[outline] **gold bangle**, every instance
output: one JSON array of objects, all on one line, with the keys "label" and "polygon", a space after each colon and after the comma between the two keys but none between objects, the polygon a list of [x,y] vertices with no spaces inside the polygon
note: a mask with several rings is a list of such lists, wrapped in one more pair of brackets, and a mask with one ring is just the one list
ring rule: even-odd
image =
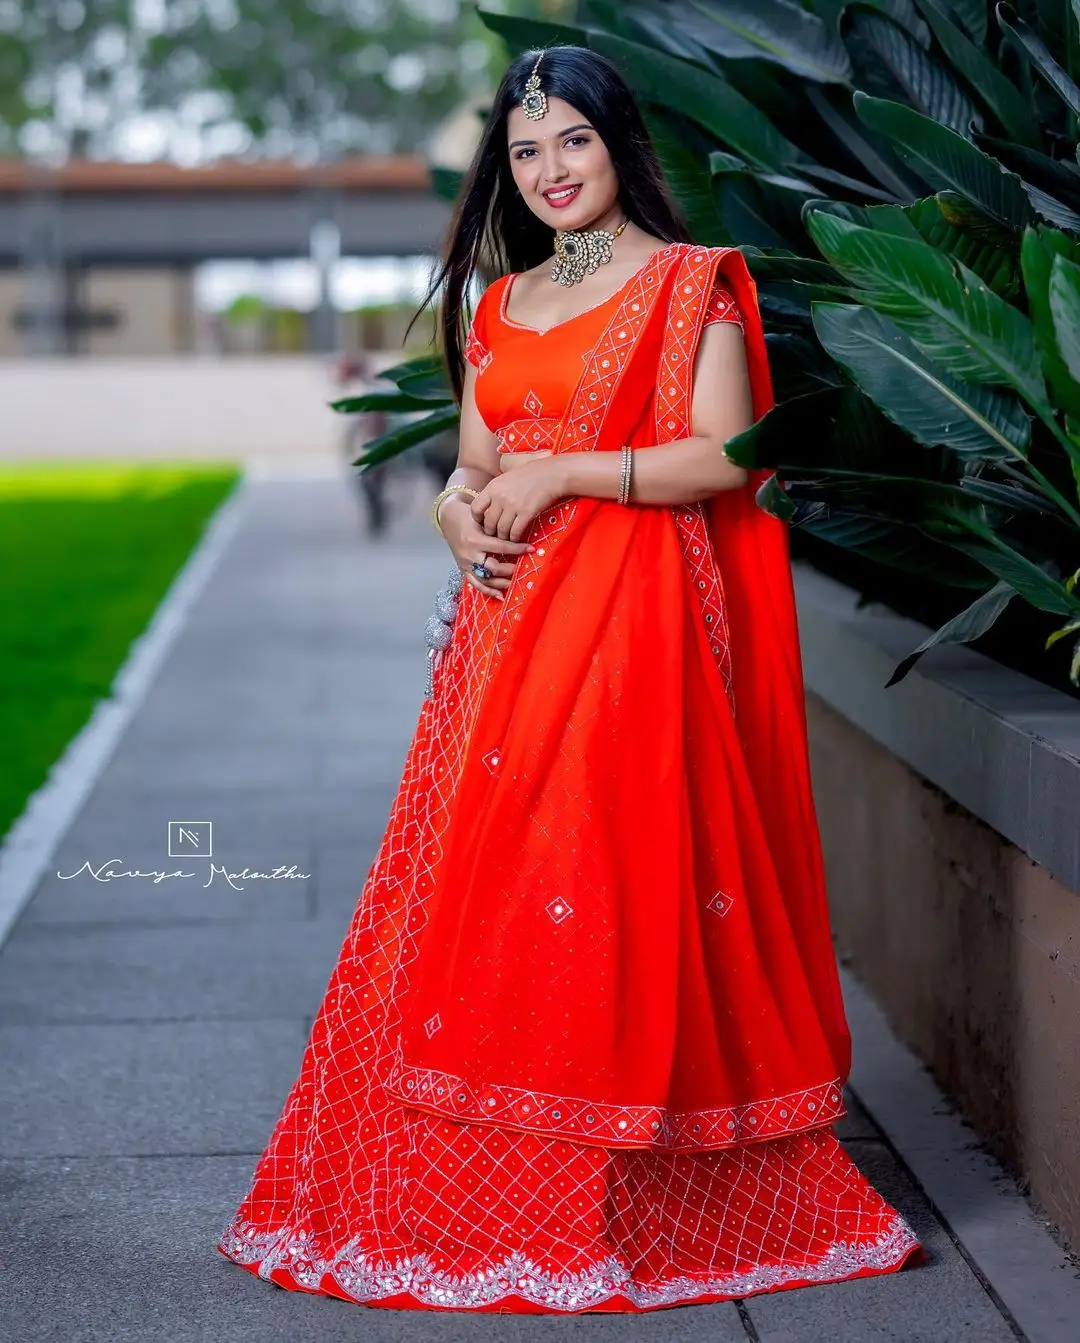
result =
[{"label": "gold bangle", "polygon": [[441,504],[451,495],[455,493],[465,493],[474,498],[481,492],[464,484],[456,484],[447,487],[438,494],[434,501],[432,508],[432,522],[439,534],[445,539],[445,534],[442,529],[439,514]]}]

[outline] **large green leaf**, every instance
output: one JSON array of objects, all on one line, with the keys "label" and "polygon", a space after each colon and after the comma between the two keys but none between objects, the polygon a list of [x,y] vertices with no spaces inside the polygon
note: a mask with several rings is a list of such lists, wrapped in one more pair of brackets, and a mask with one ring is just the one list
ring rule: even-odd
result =
[{"label": "large green leaf", "polygon": [[870,477],[880,472],[890,453],[902,451],[903,438],[882,416],[872,402],[855,387],[831,385],[778,403],[765,415],[725,444],[725,456],[747,470],[780,469],[783,473],[817,467],[824,463]]},{"label": "large green leaf", "polygon": [[936,189],[951,188],[968,196],[989,214],[1015,228],[1020,228],[1030,220],[1031,210],[1019,178],[964,137],[903,105],[886,100],[870,98],[856,91],[853,100],[856,112],[867,125],[890,139],[898,154]]},{"label": "large green leaf", "polygon": [[913,0],[835,0],[840,8],[847,11],[857,8],[876,10],[886,15],[898,25],[925,50],[929,49],[931,42],[930,30],[919,16]]},{"label": "large green leaf", "polygon": [[1025,183],[1025,189],[1034,210],[1043,219],[1059,228],[1064,229],[1076,234],[1080,234],[1080,214],[1060,202],[1057,198],[1041,189]]},{"label": "large green leaf", "polygon": [[844,283],[840,272],[827,263],[815,258],[806,257],[788,250],[764,250],[751,245],[740,245],[740,250],[755,281],[762,283],[769,281],[778,282],[790,281],[821,284],[831,284]]},{"label": "large green leaf", "polygon": [[988,632],[1016,594],[1016,590],[1002,580],[934,632],[896,665],[886,684],[887,688],[899,682],[908,674],[922,655],[933,646],[971,642]]},{"label": "large green leaf", "polygon": [[694,120],[746,160],[761,167],[777,170],[804,157],[802,151],[779,133],[759,110],[723,79],[686,61],[645,46],[590,29],[587,35],[590,48],[611,60],[627,80],[642,101],[669,108]]},{"label": "large green leaf", "polygon": [[506,14],[486,9],[478,6],[476,11],[479,18],[484,25],[503,39],[514,53],[530,48],[562,44],[587,46],[586,30],[573,24],[535,19]]},{"label": "large green leaf", "polygon": [[1041,520],[1057,520],[1059,515],[1055,505],[1043,494],[1037,493],[1025,483],[992,480],[980,475],[966,474],[960,480],[960,488],[972,497],[1019,515],[1023,514]]},{"label": "large green leaf", "polygon": [[1043,153],[994,137],[978,135],[978,144],[1028,181],[1057,196],[1064,202],[1080,211],[1080,171],[1066,160],[1054,159]]},{"label": "large green leaf", "polygon": [[778,64],[797,76],[823,83],[848,83],[851,76],[850,63],[840,38],[829,31],[820,19],[788,0],[673,0],[666,8],[666,18],[710,50],[727,59],[758,59]]},{"label": "large green leaf", "polygon": [[401,364],[390,367],[380,372],[379,377],[397,384],[399,391],[427,401],[448,401],[454,399],[444,360],[441,354],[428,354],[415,357]]},{"label": "large green leaf", "polygon": [[1070,596],[1064,585],[1044,567],[1008,543],[993,530],[970,515],[957,513],[955,520],[979,539],[966,541],[959,538],[952,541],[955,548],[977,560],[992,574],[1012,586],[1018,594],[1037,608],[1055,613],[1068,614],[1080,609],[1080,602]]},{"label": "large green leaf", "polygon": [[962,133],[978,115],[971,101],[946,67],[921,47],[918,42],[893,21],[883,15],[856,8],[848,28],[847,45],[856,65],[860,89],[888,98],[895,98],[899,90],[915,109],[927,116]]},{"label": "large green leaf", "polygon": [[803,145],[806,130],[803,120],[805,109],[804,99],[806,88],[811,86],[820,89],[828,87],[839,94],[842,86],[832,86],[791,79],[786,70],[778,64],[752,59],[728,59],[712,53],[710,59],[725,78],[791,138]]},{"label": "large green leaf", "polygon": [[813,308],[814,325],[821,343],[881,410],[920,444],[945,446],[963,458],[997,459],[1024,456],[1030,440],[1030,421],[1015,398],[986,386],[957,380],[936,366],[896,324],[873,310],[857,305],[817,303]]},{"label": "large green leaf", "polygon": [[794,507],[777,476],[771,474],[758,488],[755,494],[755,503],[765,511],[785,522],[790,522],[794,515]]},{"label": "large green leaf", "polygon": [[715,152],[710,158],[715,206],[728,235],[748,245],[781,250],[788,250],[804,241],[805,235],[800,216],[801,205],[806,196],[799,194],[794,184],[779,186],[776,181],[731,164],[725,164]]},{"label": "large green leaf", "polygon": [[948,0],[948,7],[968,32],[972,39],[981,46],[986,42],[988,27],[988,7],[987,0]]},{"label": "large green leaf", "polygon": [[1078,499],[1080,499],[1080,418],[1074,419],[1066,414],[1065,419],[1065,432],[1072,445],[1077,451],[1070,454],[1070,463],[1077,490]]},{"label": "large green leaf", "polygon": [[859,299],[896,320],[933,359],[954,375],[979,382],[1012,386],[1037,407],[1046,406],[1045,389],[1037,364],[1031,326],[1024,314],[994,294],[973,271],[923,243],[886,235],[848,223],[824,212],[814,211],[807,215],[807,226],[825,257],[865,289]]},{"label": "large green leaf", "polygon": [[848,219],[852,222],[877,231],[917,240],[920,235],[918,229],[905,208],[897,204],[882,205],[872,204],[865,207],[857,213],[849,210],[840,216]]},{"label": "large green leaf", "polygon": [[855,224],[885,232],[913,238],[920,236],[914,224],[907,218],[902,207],[894,203],[864,206],[845,201],[826,198],[816,198],[808,201],[804,207],[804,215],[810,211],[819,210]]},{"label": "large green leaf", "polygon": [[420,399],[436,402],[449,402],[453,397],[445,365],[439,355],[439,369],[430,372],[420,371],[402,376],[398,381],[399,389]]},{"label": "large green leaf", "polygon": [[1042,366],[1054,399],[1068,415],[1080,417],[1080,381],[1074,378],[1065,362],[1059,345],[1050,303],[1050,280],[1053,261],[1059,255],[1080,262],[1080,245],[1055,230],[1031,228],[1025,232],[1022,249],[1022,265],[1029,307]]},{"label": "large green leaf", "polygon": [[459,424],[459,412],[456,406],[449,406],[395,428],[367,443],[361,456],[354,460],[353,465],[368,467],[397,455],[408,448],[427,441]]},{"label": "large green leaf", "polygon": [[[1010,136],[1019,143],[1032,148],[1041,148],[1042,134],[1036,118],[1018,89],[1008,80],[995,63],[943,14],[935,0],[916,0],[943,51],[959,74],[992,112]],[[967,126],[956,126],[958,130],[965,131]]]},{"label": "large green leaf", "polygon": [[732,241],[714,207],[711,179],[704,155],[689,143],[677,117],[659,108],[647,105],[641,110],[666,178],[685,216],[694,239],[703,246],[718,246],[731,245]]},{"label": "large green leaf", "polygon": [[1019,18],[1011,5],[1000,2],[996,7],[998,21],[1003,30],[1009,34],[1037,71],[1057,93],[1075,115],[1080,115],[1080,88],[1057,62],[1040,36]]},{"label": "large green leaf", "polygon": [[[821,509],[802,526],[805,532],[851,554],[865,558],[934,588],[951,587],[981,590],[986,586],[985,570],[947,545],[927,536],[918,526],[854,509]],[[802,506],[797,500],[791,504],[797,513]]]},{"label": "large green leaf", "polygon": [[796,332],[771,331],[765,336],[774,391],[778,403],[784,403],[796,397],[840,384],[840,372],[815,340]]},{"label": "large green leaf", "polygon": [[453,204],[457,199],[462,187],[465,174],[459,170],[439,165],[430,165],[428,170],[432,180],[432,185],[436,195],[442,199]]},{"label": "large green leaf", "polygon": [[899,161],[894,158],[884,141],[875,142],[856,121],[849,101],[845,99],[845,105],[837,106],[838,96],[829,97],[832,90],[808,84],[804,91],[806,100],[843,149],[862,165],[866,172],[897,200],[910,200],[924,193],[921,178],[908,175]]},{"label": "large green leaf", "polygon": [[803,470],[789,468],[782,473],[790,495],[800,506],[817,502],[829,509],[857,511],[919,526],[931,537],[952,544],[955,539],[965,540],[966,534],[981,528],[995,529],[1007,523],[1013,515],[1013,509],[973,497],[957,483],[926,478],[910,472],[893,474],[848,470],[822,466]]},{"label": "large green leaf", "polygon": [[921,234],[906,208],[895,204],[887,206],[869,205],[862,211],[863,218],[852,218],[851,222],[863,225],[876,231],[917,240]]},{"label": "large green leaf", "polygon": [[812,329],[810,319],[810,299],[798,286],[765,284],[758,289],[758,301],[765,326],[771,332],[793,332],[799,334],[809,334]]},{"label": "large green leaf", "polygon": [[636,5],[623,3],[618,0],[579,0],[576,22],[587,29],[599,29],[611,34],[625,37],[632,40],[639,40],[641,35],[635,21]]},{"label": "large green leaf", "polygon": [[814,163],[800,161],[787,166],[797,170],[800,176],[816,184],[824,183],[827,188],[837,189],[855,196],[859,201],[870,200],[893,202],[895,198],[893,193],[835,170]]},{"label": "large green leaf", "polygon": [[1059,254],[1053,259],[1049,283],[1049,303],[1058,345],[1063,361],[1074,380],[1080,381],[1080,266]]},{"label": "large green leaf", "polygon": [[436,402],[397,391],[376,391],[332,401],[330,405],[333,410],[345,414],[374,412],[401,413],[417,411],[430,411]]},{"label": "large green leaf", "polygon": [[[642,4],[619,4],[619,21],[617,26],[605,25],[612,31],[642,42],[656,49],[693,62],[706,69],[721,73],[719,59],[685,31],[669,22],[665,11],[656,14],[649,0]],[[754,103],[761,111],[760,103]]]},{"label": "large green leaf", "polygon": [[922,239],[937,250],[953,257],[974,272],[998,295],[1011,301],[1018,295],[1020,286],[1019,260],[1015,235],[955,193],[943,192],[913,203],[904,212]]},{"label": "large green leaf", "polygon": [[792,172],[774,171],[770,169],[757,167],[734,155],[721,150],[714,150],[709,155],[709,169],[714,176],[728,174],[748,176],[763,185],[775,187],[782,191],[795,193],[805,199],[816,197],[818,190],[812,183]]},{"label": "large green leaf", "polygon": [[994,137],[975,135],[977,144],[1020,176],[1026,193],[1036,213],[1057,227],[1080,233],[1080,174],[1066,162],[1055,160],[1044,154]]}]

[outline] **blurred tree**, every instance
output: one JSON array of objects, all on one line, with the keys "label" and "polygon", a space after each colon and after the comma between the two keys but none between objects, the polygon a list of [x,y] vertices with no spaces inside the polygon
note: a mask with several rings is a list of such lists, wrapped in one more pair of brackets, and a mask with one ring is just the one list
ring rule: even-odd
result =
[{"label": "blurred tree", "polygon": [[[44,160],[84,155],[193,162],[225,156],[282,156],[312,160],[348,152],[390,152],[422,149],[441,119],[465,98],[490,88],[500,72],[501,47],[477,19],[472,0],[0,0],[0,154],[24,153]],[[574,8],[573,0],[504,0],[503,10],[555,18]]]}]

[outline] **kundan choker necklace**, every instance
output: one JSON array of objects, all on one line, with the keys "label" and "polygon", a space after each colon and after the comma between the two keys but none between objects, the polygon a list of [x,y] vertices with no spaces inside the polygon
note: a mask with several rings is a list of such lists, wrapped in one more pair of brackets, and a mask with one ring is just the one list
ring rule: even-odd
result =
[{"label": "kundan choker necklace", "polygon": [[550,276],[554,282],[567,286],[581,282],[587,274],[594,273],[600,265],[609,262],[612,257],[612,243],[630,223],[627,217],[614,232],[604,229],[557,231],[554,242],[555,256]]}]

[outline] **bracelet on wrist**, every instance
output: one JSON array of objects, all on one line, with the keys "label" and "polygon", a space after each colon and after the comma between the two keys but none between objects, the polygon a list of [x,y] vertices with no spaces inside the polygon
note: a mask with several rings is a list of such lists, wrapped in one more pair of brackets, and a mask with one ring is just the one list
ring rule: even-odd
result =
[{"label": "bracelet on wrist", "polygon": [[452,495],[459,493],[468,495],[473,498],[477,497],[480,491],[462,484],[456,484],[447,487],[438,494],[433,503],[431,516],[433,524],[441,536],[446,539],[441,524],[439,514],[442,503]]},{"label": "bracelet on wrist", "polygon": [[632,449],[627,445],[623,445],[621,452],[621,463],[617,501],[621,504],[628,504],[630,495],[632,468]]}]

